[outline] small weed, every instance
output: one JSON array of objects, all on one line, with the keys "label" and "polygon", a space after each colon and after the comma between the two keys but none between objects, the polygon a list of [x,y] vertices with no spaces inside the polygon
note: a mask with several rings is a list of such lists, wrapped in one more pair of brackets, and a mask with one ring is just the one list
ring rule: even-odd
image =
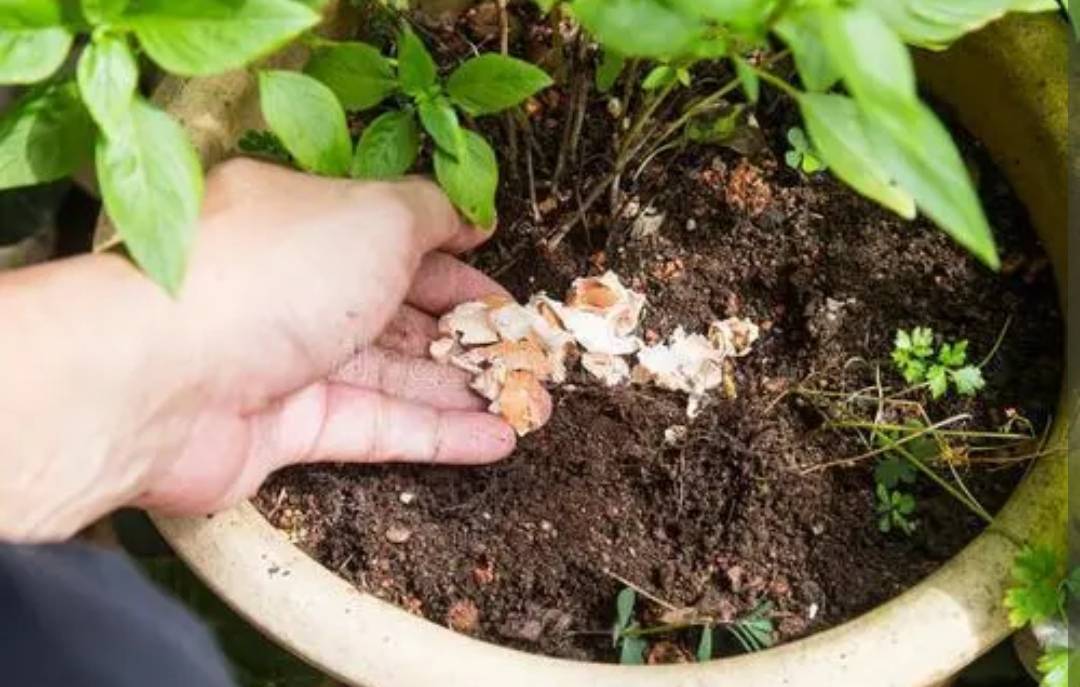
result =
[{"label": "small weed", "polygon": [[786,136],[791,147],[786,152],[784,158],[786,164],[792,169],[801,170],[808,175],[816,172],[825,170],[827,167],[811,144],[804,131],[799,127],[793,127],[788,129]]},{"label": "small weed", "polygon": [[1043,653],[1036,665],[1042,676],[1041,687],[1067,687],[1069,668],[1079,654],[1068,646],[1068,625],[1066,606],[1069,598],[1080,599],[1080,567],[1069,571],[1065,553],[1062,547],[1040,544],[1025,546],[1015,557],[1012,571],[1013,583],[1006,592],[1004,603],[1009,613],[1009,622],[1015,629],[1031,625],[1042,644]]},{"label": "small weed", "polygon": [[654,626],[644,627],[634,618],[637,593],[633,588],[624,587],[616,597],[616,618],[612,628],[612,645],[619,650],[619,662],[624,665],[636,665],[644,663],[646,652],[649,647],[648,637],[672,633],[693,628],[700,628],[700,635],[695,656],[700,663],[710,660],[714,657],[714,634],[716,628],[725,629],[746,652],[760,651],[775,644],[775,631],[771,616],[773,605],[770,601],[762,601],[748,614],[729,623],[717,622],[711,618],[697,615],[692,609],[668,608],[684,619]]},{"label": "small weed", "polygon": [[883,533],[888,533],[896,529],[909,536],[916,530],[917,524],[911,516],[915,512],[916,506],[915,498],[911,495],[897,490],[891,490],[879,482],[876,487],[877,503],[876,512],[878,516],[878,529]]},{"label": "small weed", "polygon": [[974,396],[986,385],[980,367],[967,364],[968,341],[943,342],[934,356],[934,333],[929,327],[915,327],[912,331],[897,330],[891,358],[908,384],[927,384],[933,398],[937,399],[945,395],[951,386],[960,396]]}]

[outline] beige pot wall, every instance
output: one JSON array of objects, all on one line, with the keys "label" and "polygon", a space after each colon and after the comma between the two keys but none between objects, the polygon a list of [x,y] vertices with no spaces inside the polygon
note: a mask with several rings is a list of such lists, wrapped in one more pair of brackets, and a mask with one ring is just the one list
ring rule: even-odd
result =
[{"label": "beige pot wall", "polygon": [[[1001,601],[1015,547],[994,531],[985,533],[932,576],[898,598],[838,628],[760,653],[695,665],[640,667],[578,663],[531,655],[475,641],[408,614],[355,589],[288,542],[249,503],[211,518],[154,519],[164,536],[197,573],[234,608],[284,646],[326,672],[350,684],[371,687],[728,687],[927,686],[946,679],[1008,634]],[[1056,19],[1046,16],[1011,18],[965,40],[950,52],[920,59],[925,82],[988,147],[1007,172],[1053,254],[1060,280],[1065,276],[1066,31]],[[240,72],[215,79],[164,83],[159,98],[186,123],[208,164],[224,157],[257,112],[250,77]],[[1063,452],[1039,460],[999,517],[999,526],[1019,536],[1039,538],[1064,531],[1066,503],[1066,464]],[[1061,422],[1052,432],[1051,445],[1063,449],[1066,429]],[[295,52],[281,59],[294,65],[303,57]]]}]

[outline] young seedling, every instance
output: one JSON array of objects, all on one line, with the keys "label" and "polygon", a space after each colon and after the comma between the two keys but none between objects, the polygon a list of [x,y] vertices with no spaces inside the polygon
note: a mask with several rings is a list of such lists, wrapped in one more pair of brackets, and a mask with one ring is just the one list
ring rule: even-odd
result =
[{"label": "young seedling", "polygon": [[784,160],[788,167],[797,170],[801,169],[804,173],[809,174],[824,170],[826,166],[812,146],[805,133],[800,127],[793,127],[787,130],[786,137],[791,147],[785,153]]},{"label": "young seedling", "polygon": [[896,529],[909,536],[916,530],[917,524],[911,516],[915,512],[916,504],[914,497],[910,495],[897,490],[891,490],[882,483],[878,482],[876,488],[877,503],[876,512],[878,516],[878,529],[883,533],[888,533]]},{"label": "young seedling", "polygon": [[[433,142],[434,171],[439,183],[464,216],[479,227],[490,228],[495,224],[495,200],[499,176],[496,154],[481,134],[462,125],[462,118],[491,115],[514,107],[553,83],[547,73],[532,64],[499,54],[483,54],[460,63],[445,79],[440,76],[438,66],[422,40],[405,24],[398,35],[396,61],[385,56],[374,46],[360,42],[315,41],[313,54],[303,74],[264,72],[259,76],[263,113],[271,129],[302,169],[320,174],[377,180],[397,179],[412,169],[421,152],[423,131]],[[349,138],[345,113],[371,110],[378,107],[384,111],[367,123],[354,149]]]},{"label": "young seedling", "polygon": [[980,367],[967,364],[968,341],[943,342],[934,356],[934,335],[932,329],[925,327],[916,327],[910,331],[897,330],[891,357],[897,368],[909,384],[927,384],[933,398],[938,399],[945,395],[951,387],[960,396],[974,396],[986,385]]},{"label": "young seedling", "polygon": [[[643,663],[648,645],[647,637],[666,634],[697,627],[701,629],[695,655],[698,662],[712,660],[714,652],[714,632],[717,627],[727,630],[746,652],[760,651],[775,644],[775,631],[771,616],[773,605],[770,601],[762,601],[749,614],[729,623],[718,623],[709,618],[680,612],[680,615],[688,615],[688,619],[650,627],[643,627],[633,618],[637,595],[634,589],[627,587],[620,591],[616,599],[616,618],[612,630],[613,647],[619,649],[621,665],[634,665]],[[681,611],[690,611],[690,609],[677,609]]]},{"label": "young seedling", "polygon": [[1027,545],[1015,557],[1012,571],[1013,583],[1006,592],[1004,603],[1009,613],[1009,622],[1015,629],[1031,626],[1044,649],[1037,666],[1043,677],[1041,687],[1067,687],[1069,668],[1077,658],[1078,652],[1070,649],[1068,639],[1068,622],[1066,607],[1069,598],[1080,600],[1080,568],[1067,569],[1066,556],[1062,548],[1044,545]]},{"label": "young seedling", "polygon": [[634,609],[636,602],[636,591],[628,587],[620,591],[616,599],[616,618],[612,631],[613,646],[619,650],[620,663],[626,665],[635,665],[644,663],[644,653],[648,645],[646,640],[634,633],[641,627],[634,618]]}]

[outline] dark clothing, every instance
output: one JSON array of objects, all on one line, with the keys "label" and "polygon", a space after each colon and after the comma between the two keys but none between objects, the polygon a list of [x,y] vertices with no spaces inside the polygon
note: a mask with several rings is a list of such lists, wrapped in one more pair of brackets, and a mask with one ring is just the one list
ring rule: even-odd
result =
[{"label": "dark clothing", "polygon": [[15,687],[230,687],[232,683],[221,655],[207,631],[172,600],[159,593],[125,558],[79,544],[46,546],[0,546],[0,684]]}]

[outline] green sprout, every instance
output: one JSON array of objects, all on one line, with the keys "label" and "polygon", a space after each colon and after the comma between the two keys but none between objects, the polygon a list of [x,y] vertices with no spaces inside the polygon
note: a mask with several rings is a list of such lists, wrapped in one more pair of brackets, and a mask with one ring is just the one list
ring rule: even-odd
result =
[{"label": "green sprout", "polygon": [[960,396],[974,396],[986,385],[980,367],[967,364],[968,341],[943,342],[934,356],[934,333],[929,327],[916,327],[909,332],[901,329],[897,331],[891,356],[896,367],[909,384],[927,384],[933,398],[938,399],[945,395],[951,386]]},{"label": "green sprout", "polygon": [[888,533],[896,529],[909,536],[913,534],[916,528],[916,522],[910,516],[915,512],[916,504],[914,497],[901,491],[888,489],[884,484],[878,482],[876,490],[877,500],[878,529],[883,533]]},{"label": "green sprout", "polygon": [[797,170],[801,169],[806,175],[827,169],[826,165],[811,144],[804,131],[799,127],[793,127],[787,130],[786,137],[791,147],[786,152],[784,158],[786,164],[791,168]]}]

